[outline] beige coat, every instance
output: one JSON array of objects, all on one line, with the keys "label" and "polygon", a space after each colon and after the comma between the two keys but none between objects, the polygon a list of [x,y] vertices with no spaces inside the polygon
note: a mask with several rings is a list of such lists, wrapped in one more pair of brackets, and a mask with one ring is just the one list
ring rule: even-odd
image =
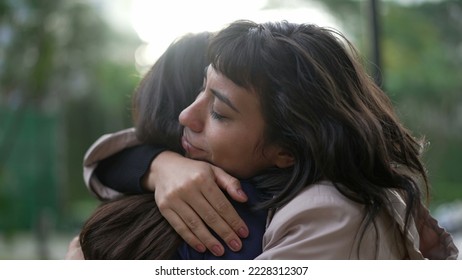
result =
[{"label": "beige coat", "polygon": [[[376,221],[376,227],[368,227],[364,235],[359,234],[364,213],[363,206],[350,200],[340,193],[330,182],[325,181],[307,187],[298,195],[288,203],[270,214],[268,218],[266,231],[263,238],[263,253],[256,259],[411,259],[457,259],[458,251],[450,235],[443,229],[439,227],[437,221],[431,217],[427,209],[421,208],[420,219],[417,223],[413,221],[404,235],[404,214],[405,204],[397,193],[390,191],[388,195],[394,206],[381,213]],[[138,144],[133,127],[113,134],[104,135],[93,144],[87,152],[84,159],[84,181],[91,191],[101,199],[110,199],[121,194],[101,184],[92,174],[99,161],[123,149]]]}]

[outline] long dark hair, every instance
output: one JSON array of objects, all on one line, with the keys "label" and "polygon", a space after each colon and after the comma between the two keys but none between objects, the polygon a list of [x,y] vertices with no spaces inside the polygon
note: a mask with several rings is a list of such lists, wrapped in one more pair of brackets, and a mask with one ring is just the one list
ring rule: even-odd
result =
[{"label": "long dark hair", "polygon": [[253,90],[259,94],[266,123],[266,141],[282,146],[295,157],[294,167],[286,169],[275,169],[257,178],[259,186],[273,193],[263,206],[273,208],[284,205],[307,186],[322,180],[330,180],[340,192],[349,198],[365,206],[366,212],[364,219],[366,226],[370,225],[381,210],[388,205],[387,190],[398,190],[407,203],[406,225],[421,205],[421,180],[426,192],[428,188],[426,172],[420,158],[423,142],[416,140],[400,122],[387,95],[379,88],[367,74],[359,61],[354,47],[339,32],[309,24],[296,24],[284,22],[257,24],[250,21],[237,21],[217,34],[210,43],[209,54],[213,67],[240,86]]},{"label": "long dark hair", "polygon": [[178,120],[179,114],[194,101],[203,84],[204,74],[204,68],[209,64],[206,55],[206,50],[211,34],[207,32],[195,34],[188,34],[175,41],[156,62],[140,83],[133,95],[133,117],[138,139],[144,143],[166,147],[177,152],[181,152],[180,138],[182,130]]},{"label": "long dark hair", "polygon": [[[160,57],[145,76],[135,91],[133,98],[133,114],[137,136],[141,142],[159,145],[181,153],[180,142],[181,129],[178,119],[180,112],[194,101],[203,83],[203,75],[205,67],[209,64],[206,55],[206,51],[210,36],[208,32],[194,34],[187,34],[171,44],[164,54]],[[85,259],[169,259],[173,254],[182,240],[161,214],[154,200],[153,194],[125,196],[102,204],[85,223],[79,237],[81,246]]]},{"label": "long dark hair", "polygon": [[134,195],[121,197],[117,199],[106,202],[99,206],[92,216],[86,221],[80,234],[80,243],[85,259],[90,260],[116,260],[120,259],[124,260],[147,259],[170,259],[176,251],[182,240],[161,214],[155,203],[152,194],[145,194],[141,195]]}]

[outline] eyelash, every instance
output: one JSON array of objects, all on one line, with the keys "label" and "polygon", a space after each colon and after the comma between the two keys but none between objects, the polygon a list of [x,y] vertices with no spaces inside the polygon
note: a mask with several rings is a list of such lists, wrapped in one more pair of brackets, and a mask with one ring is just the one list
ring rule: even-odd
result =
[{"label": "eyelash", "polygon": [[212,118],[220,121],[225,120],[223,119],[227,118],[219,114],[212,110],[211,110],[210,114]]},{"label": "eyelash", "polygon": [[[212,109],[210,112],[211,117],[216,120],[221,121],[225,120],[227,118],[224,116],[219,114]],[[202,86],[200,89],[199,93],[197,94],[199,95],[203,92],[205,91],[205,86]]]}]

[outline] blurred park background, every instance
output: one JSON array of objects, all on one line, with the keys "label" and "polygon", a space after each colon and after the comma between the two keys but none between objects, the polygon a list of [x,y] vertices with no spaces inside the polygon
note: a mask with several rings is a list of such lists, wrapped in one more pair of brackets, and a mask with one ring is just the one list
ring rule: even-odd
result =
[{"label": "blurred park background", "polygon": [[235,19],[246,18],[258,21],[284,19],[314,23],[339,29],[353,41],[365,58],[368,69],[390,96],[407,126],[418,136],[425,136],[429,142],[425,156],[432,187],[431,211],[461,244],[462,218],[462,0],[260,0],[256,1],[154,0],[0,0],[0,259],[63,259],[68,243],[98,202],[85,188],[82,178],[82,159],[86,150],[100,135],[131,126],[130,97],[141,76],[173,39],[187,32],[214,31]]}]

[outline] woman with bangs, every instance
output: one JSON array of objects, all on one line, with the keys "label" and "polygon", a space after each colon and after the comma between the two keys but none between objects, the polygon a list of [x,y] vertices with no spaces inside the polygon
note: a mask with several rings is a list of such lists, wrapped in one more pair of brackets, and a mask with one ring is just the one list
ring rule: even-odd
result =
[{"label": "woman with bangs", "polygon": [[[421,161],[423,142],[414,138],[398,119],[388,97],[370,78],[360,64],[350,43],[337,32],[313,25],[283,22],[258,24],[248,21],[236,21],[214,36],[209,47],[210,65],[207,69],[205,87],[190,106],[181,112],[179,119],[183,129],[181,144],[187,158],[168,151],[162,152],[146,166],[142,176],[136,176],[145,190],[156,190],[156,201],[162,214],[183,239],[193,248],[203,252],[207,247],[215,256],[223,255],[223,244],[206,228],[205,223],[234,251],[239,251],[241,237],[248,236],[248,230],[221,197],[217,185],[227,190],[233,198],[242,198],[235,180],[220,173],[224,171],[235,178],[249,180],[263,195],[259,207],[268,211],[268,219],[262,243],[263,251],[256,259],[455,259],[458,253],[450,235],[441,228],[428,212],[423,201],[429,189],[425,169]],[[105,185],[120,191],[115,166],[131,169],[129,161],[108,159],[108,169],[92,176],[106,178]],[[212,171],[219,165],[220,172]]]}]

